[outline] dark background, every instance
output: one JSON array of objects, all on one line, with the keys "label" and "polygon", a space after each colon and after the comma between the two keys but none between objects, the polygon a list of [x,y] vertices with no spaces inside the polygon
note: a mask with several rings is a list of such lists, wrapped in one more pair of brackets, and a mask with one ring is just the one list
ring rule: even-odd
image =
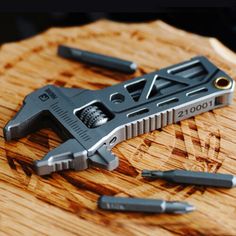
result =
[{"label": "dark background", "polygon": [[37,34],[53,26],[62,27],[80,25],[86,24],[102,18],[110,19],[115,21],[128,22],[146,22],[158,19],[160,19],[174,26],[202,35],[215,37],[222,41],[227,46],[236,52],[236,7],[226,7],[224,8],[161,8],[154,13],[60,13],[56,12],[52,13],[0,13],[0,44],[8,42],[20,40]]}]

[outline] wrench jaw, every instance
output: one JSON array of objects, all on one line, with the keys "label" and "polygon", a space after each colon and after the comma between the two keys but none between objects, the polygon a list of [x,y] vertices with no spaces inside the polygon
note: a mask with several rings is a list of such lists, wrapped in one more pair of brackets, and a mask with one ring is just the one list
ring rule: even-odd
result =
[{"label": "wrench jaw", "polygon": [[[88,157],[86,149],[72,136],[66,133],[66,129],[63,130],[64,127],[57,127],[55,120],[55,116],[51,112],[50,107],[53,102],[45,92],[50,90],[50,94],[55,93],[54,97],[58,97],[61,95],[56,93],[58,88],[51,86],[46,86],[28,95],[24,100],[22,108],[17,113],[13,119],[8,122],[4,128],[4,136],[6,141],[22,138],[35,131],[48,126],[54,127],[58,134],[63,134],[62,136],[67,140],[64,143],[47,153],[42,160],[38,160],[34,162],[34,166],[35,172],[39,175],[47,175],[57,171],[72,169],[79,170],[87,169],[90,165],[109,170],[115,169],[119,163],[118,158],[111,154],[104,146],[97,150],[92,156]],[[61,88],[60,90],[64,95],[72,97],[82,92],[82,90]]]},{"label": "wrench jaw", "polygon": [[90,165],[111,171],[112,170],[116,169],[119,165],[119,161],[118,157],[116,157],[113,153],[108,150],[107,149],[105,145],[104,145],[98,149],[93,155],[89,157],[89,161]]},{"label": "wrench jaw", "polygon": [[88,168],[87,157],[87,153],[76,139],[70,139],[65,142],[59,146],[47,153],[42,160],[35,161],[34,164],[35,170],[38,175],[47,175],[57,171],[72,169],[79,170],[83,170]]},{"label": "wrench jaw", "polygon": [[87,157],[87,151],[83,149],[83,147],[74,139],[70,139],[65,142],[56,148],[46,154],[42,160],[35,161],[34,164],[35,170],[38,175],[48,175],[54,172],[58,171],[71,169],[78,170],[82,170],[87,169],[90,165],[108,170],[113,170],[118,167],[119,161],[117,157],[113,155],[110,151],[108,151],[105,145],[98,149],[94,155]]},{"label": "wrench jaw", "polygon": [[5,140],[8,141],[18,139],[24,137],[29,134],[43,127],[43,123],[42,121],[45,116],[49,113],[47,110],[41,110],[36,106],[32,104],[24,103],[23,107],[18,111],[14,118],[7,123],[3,130]]},{"label": "wrench jaw", "polygon": [[5,140],[8,141],[17,139],[22,138],[33,132],[34,132],[44,127],[46,119],[49,119],[50,113],[49,107],[44,103],[50,103],[52,99],[49,99],[48,95],[43,92],[52,86],[49,85],[39,89],[31,93],[24,98],[23,104],[20,110],[16,114],[6,125],[3,130]]}]

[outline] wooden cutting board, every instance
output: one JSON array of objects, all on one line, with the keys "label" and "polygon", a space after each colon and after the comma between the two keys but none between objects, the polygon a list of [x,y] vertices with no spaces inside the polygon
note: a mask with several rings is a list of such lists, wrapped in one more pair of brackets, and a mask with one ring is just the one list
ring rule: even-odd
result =
[{"label": "wooden cutting board", "polygon": [[[17,141],[5,143],[1,128],[0,135],[0,235],[7,235],[236,235],[236,189],[219,189],[171,184],[164,181],[147,181],[141,178],[140,173],[142,169],[157,169],[166,170],[174,168],[236,174],[236,103],[230,106],[212,111],[121,143],[112,150],[121,159],[119,168],[111,172],[94,168],[79,172],[67,171],[53,174],[49,177],[39,177],[32,172],[32,162],[40,158],[60,143],[60,139],[50,130],[42,130]],[[199,36],[174,28],[161,21],[138,24],[125,24],[108,21],[99,21],[82,27],[60,28],[53,28],[35,37],[22,41],[3,45],[0,49],[0,125],[2,129],[7,121],[12,118],[20,107],[25,95],[47,84],[52,84],[68,87],[92,89],[100,89],[191,58],[197,55],[204,55],[236,80],[236,55],[216,39]],[[98,210],[96,202],[101,194],[121,196],[156,198],[171,200],[183,200],[195,205],[198,209],[193,213],[182,215],[155,215],[136,213],[114,213]],[[59,58],[56,54],[59,43],[135,61],[140,67],[135,75],[128,75],[82,64]]]}]

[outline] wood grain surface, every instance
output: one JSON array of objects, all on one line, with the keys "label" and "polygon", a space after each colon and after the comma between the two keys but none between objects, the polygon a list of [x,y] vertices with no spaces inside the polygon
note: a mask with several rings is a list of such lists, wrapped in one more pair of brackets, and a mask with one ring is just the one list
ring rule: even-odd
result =
[{"label": "wood grain surface", "polygon": [[[168,170],[174,168],[236,174],[236,104],[215,110],[121,143],[112,150],[121,159],[119,168],[111,172],[94,168],[79,172],[69,171],[55,173],[48,177],[38,177],[32,170],[32,162],[40,158],[60,143],[60,139],[50,130],[42,130],[19,140],[6,143],[3,138],[2,129],[8,120],[12,118],[20,107],[25,96],[32,91],[47,84],[52,84],[68,87],[92,89],[100,89],[191,58],[197,55],[204,55],[235,79],[236,75],[236,55],[215,39],[200,36],[177,29],[160,21],[138,24],[125,24],[106,21],[99,21],[82,27],[60,28],[53,28],[35,37],[22,41],[3,45],[0,49],[0,202],[0,235],[143,235],[236,235],[236,189],[221,189],[178,185],[159,180],[149,182],[141,178],[140,173],[142,169],[155,169]],[[160,198],[168,200],[183,200],[195,205],[198,209],[193,213],[182,215],[155,215],[136,213],[112,213],[97,209],[96,201],[101,194],[135,197]],[[135,75],[128,75],[82,64],[59,58],[56,54],[57,46],[62,43],[72,46],[135,61],[140,66]]]}]

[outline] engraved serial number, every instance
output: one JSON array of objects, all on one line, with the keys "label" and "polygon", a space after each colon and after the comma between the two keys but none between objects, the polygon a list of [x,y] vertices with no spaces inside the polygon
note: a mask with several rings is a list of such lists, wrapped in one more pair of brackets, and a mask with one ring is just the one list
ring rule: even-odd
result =
[{"label": "engraved serial number", "polygon": [[210,107],[214,105],[213,104],[212,99],[211,101],[205,102],[204,102],[201,104],[199,104],[195,106],[193,106],[184,110],[182,110],[177,113],[177,117],[180,118],[181,118],[190,114],[198,112],[202,110],[203,109],[205,109],[210,106]]}]

